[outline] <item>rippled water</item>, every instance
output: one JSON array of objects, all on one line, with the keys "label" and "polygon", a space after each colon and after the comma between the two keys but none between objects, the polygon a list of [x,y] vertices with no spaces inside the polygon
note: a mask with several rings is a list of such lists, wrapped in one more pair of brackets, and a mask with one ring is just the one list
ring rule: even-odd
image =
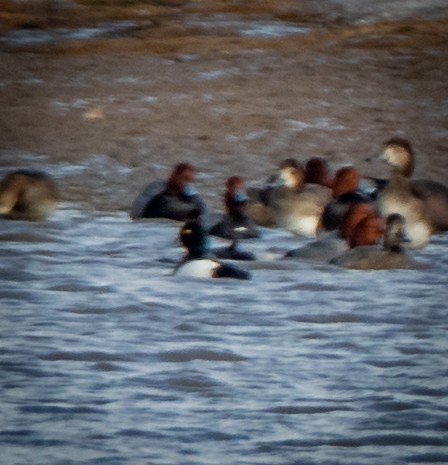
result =
[{"label": "rippled water", "polygon": [[[282,252],[297,247],[301,240],[279,230],[264,230],[262,239],[245,243],[245,248],[256,253],[260,261],[243,265],[252,270],[252,281],[180,279],[171,273],[182,252],[176,240],[179,224],[162,221],[131,222],[126,212],[97,211],[84,201],[98,196],[98,208],[105,196],[120,209],[124,195],[107,180],[120,178],[122,187],[133,170],[99,154],[79,165],[51,164],[45,156],[0,152],[1,163],[12,168],[19,158],[21,166],[46,168],[64,188],[67,199],[47,223],[0,222],[0,427],[0,465],[64,465],[85,464],[130,465],[395,465],[448,463],[448,340],[447,235],[434,236],[428,247],[414,253],[416,260],[429,264],[427,269],[365,272],[347,271],[330,266],[281,259]],[[297,132],[309,128],[339,131],[339,126],[331,119],[315,119],[308,122],[289,120],[288,125]],[[85,100],[55,102],[55,111],[87,106]],[[219,70],[198,74],[198,80],[214,79]]]},{"label": "rippled water", "polygon": [[252,266],[252,281],[181,279],[172,275],[173,264],[182,254],[176,240],[178,224],[160,221],[130,222],[126,213],[94,213],[75,203],[64,203],[47,223],[2,222],[0,232],[1,325],[0,334],[1,405],[0,464],[197,464],[399,464],[448,462],[447,307],[448,236],[435,236],[427,248],[414,255],[431,266],[423,271],[349,272],[325,265],[282,261],[281,252],[297,245],[299,240],[282,231],[265,230],[261,240],[248,242],[244,247],[257,253],[261,262]]}]

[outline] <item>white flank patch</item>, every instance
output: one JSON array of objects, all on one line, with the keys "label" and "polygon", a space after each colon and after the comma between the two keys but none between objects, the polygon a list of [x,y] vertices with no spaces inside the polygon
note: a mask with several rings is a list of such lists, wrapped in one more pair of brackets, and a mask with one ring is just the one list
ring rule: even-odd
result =
[{"label": "white flank patch", "polygon": [[212,260],[208,259],[201,259],[189,261],[184,264],[177,270],[176,275],[179,276],[185,276],[199,278],[209,278],[213,276],[213,272],[219,265],[218,263]]}]

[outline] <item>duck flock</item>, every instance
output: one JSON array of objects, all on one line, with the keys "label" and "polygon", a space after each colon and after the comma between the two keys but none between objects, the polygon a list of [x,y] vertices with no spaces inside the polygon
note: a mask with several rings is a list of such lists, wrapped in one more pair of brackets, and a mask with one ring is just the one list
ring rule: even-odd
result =
[{"label": "duck flock", "polygon": [[[303,165],[293,158],[283,160],[261,188],[247,188],[243,176],[233,176],[227,179],[223,198],[224,210],[221,214],[208,213],[206,205],[194,185],[196,170],[189,162],[175,165],[167,181],[152,181],[135,199],[131,208],[130,217],[135,220],[146,218],[166,218],[182,222],[179,232],[179,240],[186,250],[185,255],[175,269],[175,274],[183,276],[249,279],[251,274],[243,268],[235,265],[235,260],[246,261],[256,260],[255,255],[240,249],[240,240],[259,238],[262,227],[284,228],[292,233],[314,239],[304,246],[288,251],[283,258],[315,261],[353,269],[381,269],[418,268],[424,266],[411,259],[410,250],[424,247],[429,241],[432,234],[448,231],[448,187],[432,180],[413,178],[414,154],[410,143],[406,139],[394,138],[387,141],[380,158],[391,166],[391,174],[388,180],[361,176],[353,166],[342,167],[332,176],[325,160],[321,158],[312,158]],[[5,219],[33,221],[45,220],[56,208],[59,198],[57,184],[45,173],[29,170],[16,170],[6,175],[0,184],[0,215]],[[230,240],[231,246],[217,249],[210,248],[210,235]]]}]

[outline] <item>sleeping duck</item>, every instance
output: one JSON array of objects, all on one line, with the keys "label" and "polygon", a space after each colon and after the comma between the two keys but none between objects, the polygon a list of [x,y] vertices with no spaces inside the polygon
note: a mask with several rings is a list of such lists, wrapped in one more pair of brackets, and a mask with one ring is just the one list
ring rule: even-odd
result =
[{"label": "sleeping duck", "polygon": [[26,170],[17,170],[6,175],[0,184],[0,216],[7,219],[35,221],[44,220],[53,212],[57,205],[59,198],[58,190],[55,182],[46,174],[40,171]]}]

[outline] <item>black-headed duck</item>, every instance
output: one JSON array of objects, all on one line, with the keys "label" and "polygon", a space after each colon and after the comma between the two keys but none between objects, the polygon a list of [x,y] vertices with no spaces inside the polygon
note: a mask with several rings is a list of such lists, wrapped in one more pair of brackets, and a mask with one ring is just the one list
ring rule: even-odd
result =
[{"label": "black-headed duck", "polygon": [[179,234],[179,239],[186,250],[186,254],[182,261],[176,269],[174,275],[181,276],[199,278],[232,278],[245,280],[250,279],[250,273],[232,264],[222,263],[212,257],[210,250],[210,244],[207,232],[201,221],[201,213],[199,209],[191,211],[188,220],[181,228]]}]

